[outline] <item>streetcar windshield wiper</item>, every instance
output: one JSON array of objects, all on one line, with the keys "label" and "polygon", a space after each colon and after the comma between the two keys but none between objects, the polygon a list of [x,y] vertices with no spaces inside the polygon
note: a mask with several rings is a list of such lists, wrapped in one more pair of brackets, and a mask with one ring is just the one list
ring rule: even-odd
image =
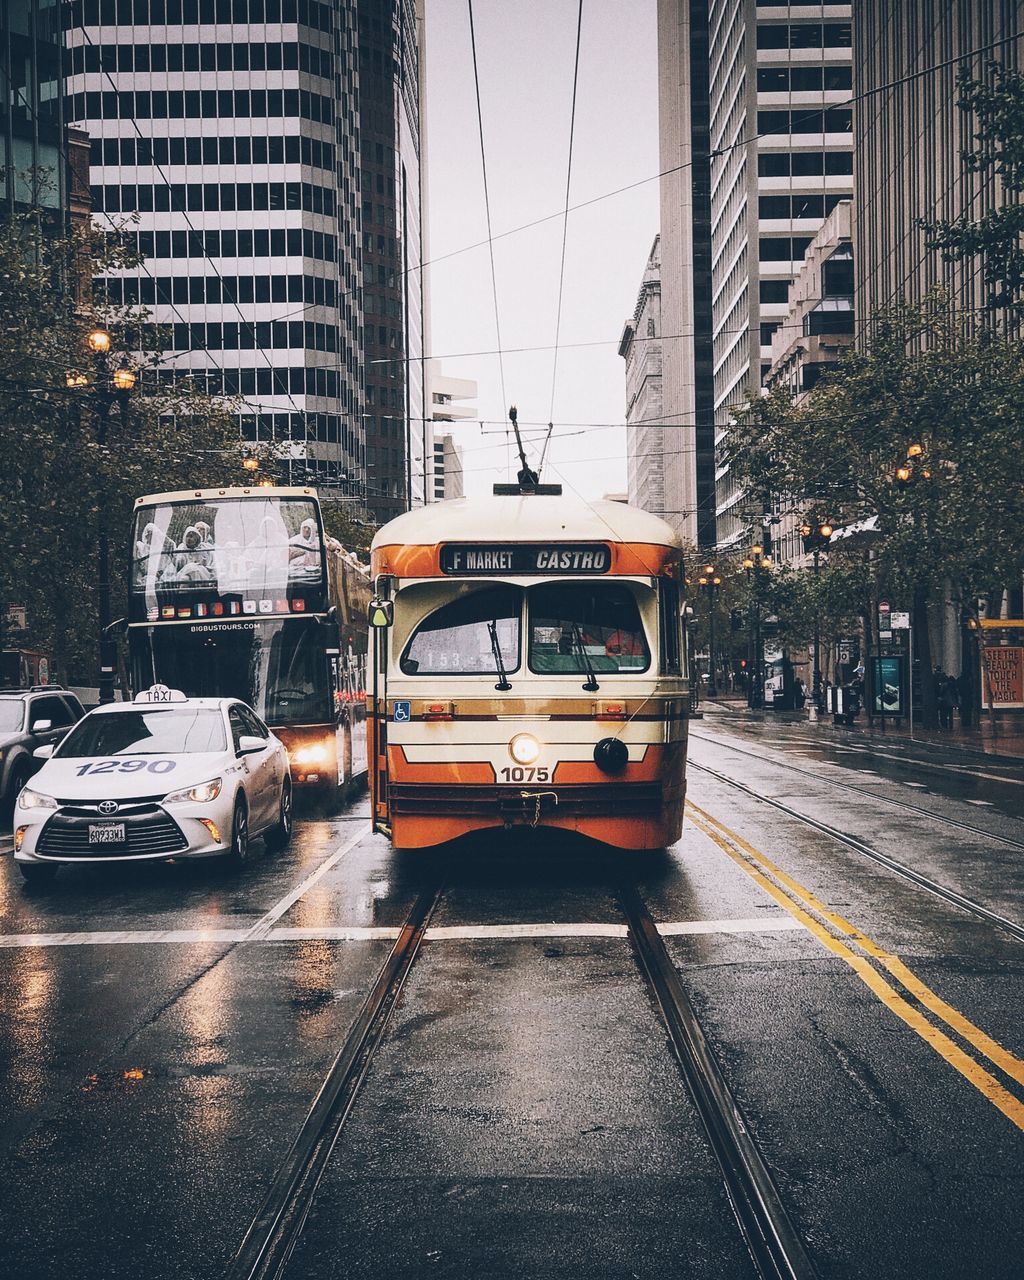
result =
[{"label": "streetcar windshield wiper", "polygon": [[599,687],[593,665],[584,643],[581,629],[577,621],[571,622],[572,635],[588,677],[582,688],[586,691],[597,691]]},{"label": "streetcar windshield wiper", "polygon": [[491,619],[487,624],[491,645],[496,667],[500,680],[494,687],[499,691],[509,691],[512,687],[508,680],[497,632],[497,619]]}]

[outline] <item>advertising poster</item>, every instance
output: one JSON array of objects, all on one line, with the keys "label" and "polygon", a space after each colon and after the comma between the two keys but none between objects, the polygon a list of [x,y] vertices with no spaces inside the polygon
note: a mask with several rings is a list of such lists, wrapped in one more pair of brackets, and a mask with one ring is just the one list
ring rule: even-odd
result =
[{"label": "advertising poster", "polygon": [[905,715],[904,706],[903,661],[900,655],[876,657],[872,659],[873,674],[872,687],[873,708],[874,714],[894,716],[901,716]]},{"label": "advertising poster", "polygon": [[[983,683],[983,702],[988,705],[987,688],[991,688],[992,707],[997,708],[1024,708],[1024,647],[992,645],[985,648],[983,663],[987,668],[988,687]],[[983,682],[985,677],[983,669]]]}]

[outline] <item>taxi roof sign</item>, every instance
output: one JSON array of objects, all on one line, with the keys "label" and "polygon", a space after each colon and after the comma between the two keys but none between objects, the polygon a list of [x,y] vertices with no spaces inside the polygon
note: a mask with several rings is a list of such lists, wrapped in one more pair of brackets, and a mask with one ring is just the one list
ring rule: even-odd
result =
[{"label": "taxi roof sign", "polygon": [[187,702],[187,697],[183,692],[158,683],[137,694],[133,701],[139,703],[161,704]]}]

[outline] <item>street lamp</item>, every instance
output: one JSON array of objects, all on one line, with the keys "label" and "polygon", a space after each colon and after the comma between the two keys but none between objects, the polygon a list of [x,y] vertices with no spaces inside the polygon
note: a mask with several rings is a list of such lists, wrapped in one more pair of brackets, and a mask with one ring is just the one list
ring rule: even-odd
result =
[{"label": "street lamp", "polygon": [[799,531],[803,541],[804,551],[813,553],[813,568],[815,580],[814,644],[814,663],[812,681],[812,704],[816,710],[821,710],[822,676],[819,651],[820,647],[820,610],[818,600],[818,585],[820,574],[820,551],[829,545],[834,530],[833,525],[826,519],[812,521],[806,520],[801,525]]},{"label": "street lamp", "polygon": [[721,578],[716,575],[714,564],[705,564],[703,573],[699,578],[699,586],[708,588],[709,596],[709,667],[708,690],[709,696],[715,696],[717,691],[715,657],[715,599],[716,587],[721,584]]},{"label": "street lamp", "polygon": [[[112,346],[112,338],[109,332],[96,327],[86,335],[85,343],[94,356],[94,373],[92,378],[81,372],[69,372],[66,377],[67,388],[90,394],[94,403],[96,427],[96,443],[102,449],[106,448],[110,413],[114,401],[118,401],[123,423],[127,417],[127,401],[136,384],[137,374],[123,365],[111,370],[109,356]],[[101,704],[113,703],[116,666],[116,646],[108,637],[111,624],[109,560],[109,539],[107,527],[107,505],[104,501],[100,506],[100,525],[98,533],[98,603],[100,639],[99,650],[99,700]]]}]

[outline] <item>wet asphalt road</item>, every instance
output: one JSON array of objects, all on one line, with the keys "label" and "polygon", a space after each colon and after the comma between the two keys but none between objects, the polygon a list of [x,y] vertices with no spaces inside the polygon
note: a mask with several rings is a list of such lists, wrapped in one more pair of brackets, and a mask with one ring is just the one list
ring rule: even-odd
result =
[{"label": "wet asphalt road", "polygon": [[[752,1277],[715,1161],[626,938],[615,889],[635,884],[655,919],[780,1194],[821,1276],[996,1280],[1024,1275],[1024,943],[696,767],[691,769],[691,816],[679,847],[653,856],[622,855],[522,832],[479,840],[448,855],[397,855],[367,828],[365,799],[334,819],[305,819],[285,854],[258,856],[241,878],[187,865],[63,870],[52,888],[25,890],[9,856],[0,861],[0,1257],[10,1277],[216,1278],[224,1273],[418,892],[443,875],[445,888],[423,947],[327,1169],[287,1275],[297,1277]],[[691,759],[862,840],[1013,921],[1024,925],[1023,853],[993,836],[1024,842],[1021,789],[1012,768],[944,769],[941,759],[841,750],[794,727],[720,715],[693,724]],[[928,814],[975,826],[967,833]]]}]

